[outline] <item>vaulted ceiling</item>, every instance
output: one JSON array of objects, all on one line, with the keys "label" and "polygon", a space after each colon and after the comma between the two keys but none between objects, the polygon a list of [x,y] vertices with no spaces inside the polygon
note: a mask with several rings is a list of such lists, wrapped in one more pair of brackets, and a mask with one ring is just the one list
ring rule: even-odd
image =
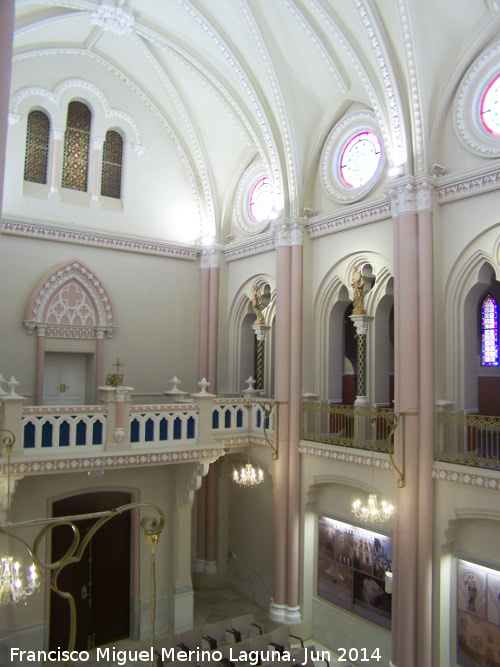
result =
[{"label": "vaulted ceiling", "polygon": [[219,237],[242,172],[256,159],[264,160],[281,197],[285,216],[301,215],[304,207],[315,208],[314,193],[321,151],[332,128],[349,112],[367,108],[375,115],[387,154],[388,166],[402,165],[406,173],[426,173],[439,151],[440,129],[460,79],[473,59],[499,34],[499,0],[275,0],[136,0],[100,2],[89,0],[16,0],[13,90],[29,81],[36,87],[43,69],[45,86],[55,88],[61,79],[61,60],[76,78],[101,81],[113,107],[127,109],[127,96],[137,98],[151,116],[160,121],[165,132],[176,145],[201,200],[206,229]]}]

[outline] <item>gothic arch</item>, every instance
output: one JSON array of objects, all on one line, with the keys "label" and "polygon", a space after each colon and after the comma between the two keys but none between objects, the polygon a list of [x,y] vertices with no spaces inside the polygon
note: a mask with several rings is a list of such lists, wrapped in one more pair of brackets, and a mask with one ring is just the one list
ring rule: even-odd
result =
[{"label": "gothic arch", "polygon": [[[333,266],[323,279],[316,294],[314,304],[315,340],[315,370],[316,384],[315,391],[321,401],[329,397],[329,389],[331,382],[330,373],[333,351],[330,344],[330,330],[333,325],[332,318],[338,323],[338,319],[344,316],[345,309],[352,299],[351,279],[357,266],[365,278],[365,284],[371,289],[367,291],[364,304],[367,316],[375,317],[378,306],[381,300],[392,292],[392,272],[387,266],[387,261],[380,255],[370,252],[353,254],[343,258]],[[374,378],[373,363],[367,377]],[[369,342],[371,351],[370,356],[373,360],[373,345]]]},{"label": "gothic arch", "polygon": [[102,374],[103,342],[104,337],[110,338],[116,330],[116,318],[111,298],[100,280],[91,269],[77,259],[60,264],[48,272],[35,286],[28,303],[23,324],[28,334],[37,333],[35,384],[35,404],[41,405],[43,396],[43,382],[46,346],[46,339],[66,339],[65,351],[89,354],[93,355],[92,372],[94,379],[94,401],[97,394],[97,389],[103,380]]},{"label": "gothic arch", "polygon": [[[233,300],[229,314],[229,384],[231,393],[237,393],[243,389],[240,385],[241,351],[241,333],[244,320],[249,312],[249,301],[252,291],[252,287],[255,283],[260,289],[269,284],[271,291],[271,300],[264,310],[265,317],[268,324],[272,324],[276,310],[276,303],[275,282],[270,276],[262,274],[251,277],[240,287]],[[266,341],[265,366],[266,370],[265,377],[265,388],[271,387],[271,370],[272,328],[268,334]]]}]

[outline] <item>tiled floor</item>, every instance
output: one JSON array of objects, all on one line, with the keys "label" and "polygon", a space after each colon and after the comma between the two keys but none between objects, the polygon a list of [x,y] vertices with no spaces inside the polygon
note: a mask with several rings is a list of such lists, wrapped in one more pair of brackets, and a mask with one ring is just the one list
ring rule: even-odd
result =
[{"label": "tiled floor", "polygon": [[[199,627],[214,622],[246,614],[252,613],[257,624],[266,629],[266,610],[260,608],[237,595],[229,588],[221,588],[214,590],[197,590],[195,594],[194,615],[194,626]],[[134,642],[127,640],[116,643],[116,650],[126,651],[149,650],[149,640],[144,640],[140,642]],[[150,666],[148,662],[124,662],[110,661],[105,664],[102,660],[85,662],[88,667],[100,667],[104,664],[114,665],[120,664],[124,667],[136,667],[141,664]],[[333,652],[329,652],[330,658],[330,667],[351,667],[344,662],[340,663]],[[329,651],[326,647],[314,642],[315,650],[320,651]],[[325,667],[325,663],[321,661],[316,663],[316,667]],[[305,645],[313,644],[313,640],[308,640]]]}]

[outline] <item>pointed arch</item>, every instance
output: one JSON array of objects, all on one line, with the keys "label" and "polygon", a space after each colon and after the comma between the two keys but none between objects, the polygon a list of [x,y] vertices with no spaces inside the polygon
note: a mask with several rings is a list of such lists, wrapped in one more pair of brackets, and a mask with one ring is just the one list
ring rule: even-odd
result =
[{"label": "pointed arch", "polygon": [[[270,275],[260,274],[250,278],[241,285],[233,300],[229,314],[229,384],[231,393],[238,393],[241,389],[240,385],[241,349],[241,333],[243,322],[249,311],[249,301],[252,291],[252,287],[255,283],[259,289],[263,289],[268,284],[270,288],[270,300],[264,311],[266,322],[271,325],[274,319],[276,308],[276,298],[275,281]],[[272,329],[266,340],[265,365],[266,371],[265,386],[269,387],[271,383],[271,370]]]},{"label": "pointed arch", "polygon": [[32,333],[35,329],[43,327],[45,337],[68,338],[80,338],[93,339],[105,333],[109,338],[116,331],[116,319],[111,299],[101,281],[89,267],[76,259],[59,265],[47,273],[34,288],[27,306],[24,323],[27,333]]}]

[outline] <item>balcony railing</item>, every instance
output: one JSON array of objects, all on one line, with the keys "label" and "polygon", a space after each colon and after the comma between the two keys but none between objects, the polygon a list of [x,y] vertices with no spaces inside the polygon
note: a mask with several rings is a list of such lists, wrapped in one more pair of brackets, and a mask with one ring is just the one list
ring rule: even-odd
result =
[{"label": "balcony railing", "polygon": [[471,466],[500,470],[500,417],[486,416],[474,414],[451,412],[439,412],[438,417],[438,460]]},{"label": "balcony railing", "polygon": [[396,425],[394,409],[382,407],[367,407],[316,402],[305,402],[303,408],[303,439],[316,442],[393,453],[392,435]]}]

